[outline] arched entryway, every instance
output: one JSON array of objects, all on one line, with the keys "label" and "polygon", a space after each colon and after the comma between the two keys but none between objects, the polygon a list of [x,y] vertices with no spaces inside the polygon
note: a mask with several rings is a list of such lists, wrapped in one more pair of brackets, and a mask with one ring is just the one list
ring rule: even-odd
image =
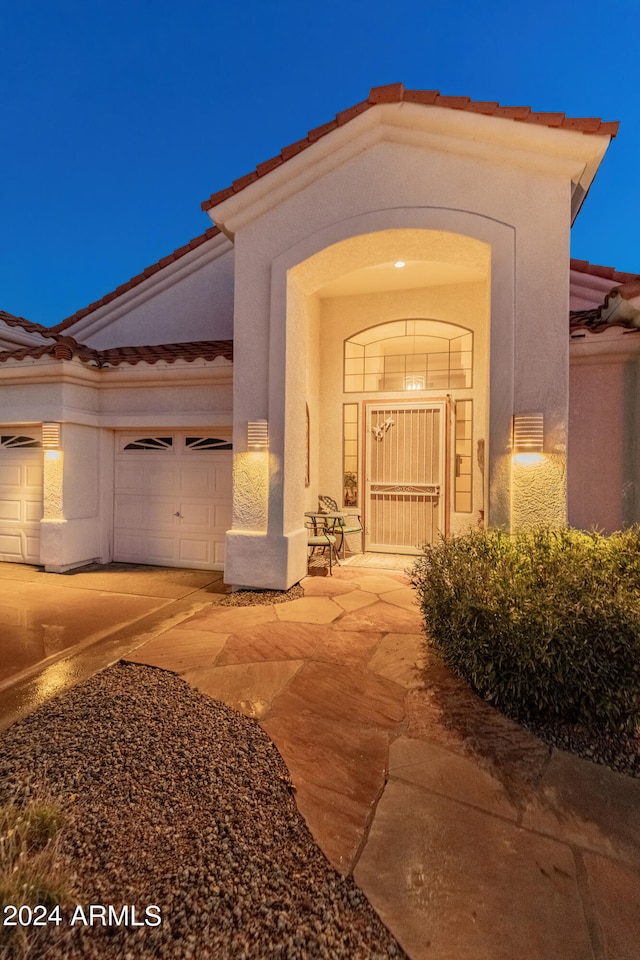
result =
[{"label": "arched entryway", "polygon": [[366,550],[411,553],[445,533],[481,523],[485,508],[485,473],[482,455],[488,435],[488,369],[490,317],[490,246],[471,237],[436,230],[392,229],[352,237],[321,250],[288,272],[288,323],[306,329],[305,402],[309,410],[309,462],[304,499],[306,509],[316,509],[318,494],[330,495],[345,508],[363,515]]}]

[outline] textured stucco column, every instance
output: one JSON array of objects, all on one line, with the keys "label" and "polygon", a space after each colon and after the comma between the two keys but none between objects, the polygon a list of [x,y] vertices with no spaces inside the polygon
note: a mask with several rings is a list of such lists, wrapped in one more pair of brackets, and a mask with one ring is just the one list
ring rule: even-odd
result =
[{"label": "textured stucco column", "polygon": [[306,575],[306,534],[282,534],[282,507],[278,500],[282,495],[282,455],[278,453],[282,444],[282,430],[274,427],[270,442],[276,448],[276,452],[243,451],[235,454],[233,480],[233,526],[226,536],[225,581],[237,587],[253,587],[267,589],[286,589]]},{"label": "textured stucco column", "polygon": [[531,529],[544,525],[558,528],[566,525],[566,467],[564,455],[548,455],[528,460],[513,456],[511,480],[512,487],[511,524],[512,531]]},{"label": "textured stucco column", "polygon": [[40,558],[47,571],[55,572],[61,569],[64,563],[64,529],[66,525],[63,510],[63,495],[64,453],[60,450],[45,450],[43,468],[43,516],[40,526],[41,539]]}]

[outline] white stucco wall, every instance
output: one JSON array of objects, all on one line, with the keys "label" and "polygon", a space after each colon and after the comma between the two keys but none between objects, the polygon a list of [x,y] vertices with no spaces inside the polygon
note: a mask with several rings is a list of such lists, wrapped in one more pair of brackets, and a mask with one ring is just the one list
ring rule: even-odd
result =
[{"label": "white stucco wall", "polygon": [[619,327],[597,334],[586,334],[571,341],[569,446],[568,451],[568,512],[570,525],[584,529],[599,529],[609,533],[640,520],[640,445],[638,438],[640,431],[640,331],[627,332]]},{"label": "white stucco wall", "polygon": [[80,320],[65,331],[80,341],[98,349],[134,345],[148,345],[203,340],[232,339],[233,332],[234,249],[227,237],[215,236],[190,253],[169,264],[146,280]]}]

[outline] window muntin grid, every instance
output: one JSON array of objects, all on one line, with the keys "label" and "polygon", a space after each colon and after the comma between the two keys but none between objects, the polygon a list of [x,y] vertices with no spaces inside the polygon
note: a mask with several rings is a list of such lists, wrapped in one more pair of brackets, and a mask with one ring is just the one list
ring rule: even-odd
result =
[{"label": "window muntin grid", "polygon": [[472,400],[458,400],[455,404],[455,471],[454,494],[454,512],[472,513],[472,488],[473,404]]},{"label": "window muntin grid", "polygon": [[394,321],[367,328],[344,342],[344,393],[361,392],[367,393],[468,388],[472,387],[473,333],[460,326],[435,320],[416,319]]}]

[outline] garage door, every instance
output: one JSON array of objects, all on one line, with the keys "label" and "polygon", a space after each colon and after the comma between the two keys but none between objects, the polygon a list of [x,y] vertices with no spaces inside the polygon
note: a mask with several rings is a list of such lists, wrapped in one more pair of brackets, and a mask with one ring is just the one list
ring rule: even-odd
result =
[{"label": "garage door", "polygon": [[40,560],[40,521],[42,517],[43,483],[43,469],[40,431],[35,435],[19,429],[4,428],[0,433],[0,560],[38,564]]},{"label": "garage door", "polygon": [[231,526],[232,466],[231,444],[228,437],[215,430],[210,432],[177,433],[169,431],[151,434],[119,434],[117,438],[115,472],[114,559],[119,561],[204,569],[224,570],[224,545],[226,532]]}]

